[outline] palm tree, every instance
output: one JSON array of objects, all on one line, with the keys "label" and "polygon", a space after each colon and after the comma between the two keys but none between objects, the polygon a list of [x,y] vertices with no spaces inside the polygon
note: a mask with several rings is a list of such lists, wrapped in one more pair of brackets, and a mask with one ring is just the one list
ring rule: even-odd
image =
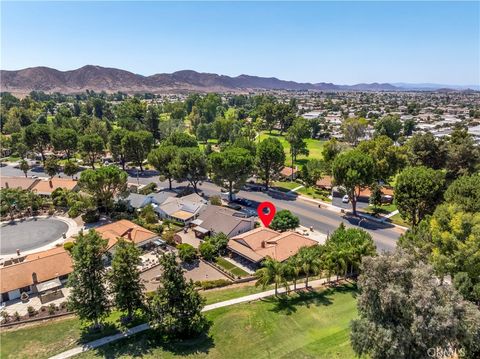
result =
[{"label": "palm tree", "polygon": [[302,269],[306,276],[305,288],[308,288],[308,282],[310,273],[316,274],[320,271],[321,263],[320,258],[317,251],[315,247],[303,247],[299,250],[298,254],[300,258]]},{"label": "palm tree", "polygon": [[301,271],[302,271],[302,263],[301,258],[297,255],[290,257],[286,264],[288,269],[288,271],[291,276],[293,280],[294,287],[294,291],[296,291],[297,287],[296,288],[297,281]]},{"label": "palm tree", "polygon": [[286,266],[280,262],[269,257],[263,262],[263,267],[256,271],[255,275],[257,278],[256,286],[262,286],[262,288],[266,288],[272,281],[275,285],[275,296],[279,295],[278,294],[278,285],[284,283],[287,289],[288,284],[286,280]]}]

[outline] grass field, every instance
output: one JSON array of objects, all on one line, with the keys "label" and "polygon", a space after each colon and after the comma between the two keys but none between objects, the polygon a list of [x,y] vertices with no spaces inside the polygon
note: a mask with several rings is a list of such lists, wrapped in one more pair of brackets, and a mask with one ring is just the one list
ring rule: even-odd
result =
[{"label": "grass field", "polygon": [[230,262],[224,259],[224,258],[219,257],[216,259],[216,263],[230,273],[237,277],[245,277],[249,275],[249,273],[248,273],[242,269],[236,266]]},{"label": "grass field", "polygon": [[154,358],[246,358],[354,358],[349,341],[349,322],[356,317],[355,289],[351,286],[344,286],[337,289],[331,289],[299,295],[295,294],[287,298],[279,299],[271,298],[253,303],[221,308],[207,313],[207,317],[212,323],[209,334],[194,340],[178,341],[166,343],[158,339],[153,332],[142,333],[135,337],[82,354],[77,358],[129,358],[133,357]]},{"label": "grass field", "polygon": [[[308,159],[323,159],[322,151],[325,141],[322,141],[314,139],[306,139],[307,146],[309,150],[309,156],[298,156],[295,165],[301,165],[305,164]],[[271,134],[267,132],[263,132],[259,134],[258,140],[260,141],[266,138],[271,137],[275,137],[280,140],[283,146],[286,155],[286,159],[285,163],[287,166],[291,166],[290,146],[283,135],[281,136],[278,131],[273,130]]]},{"label": "grass field", "polygon": [[[309,358],[352,358],[353,354],[349,344],[349,323],[356,315],[356,288],[352,285],[345,285],[335,289],[326,289],[305,294],[293,294],[276,299],[272,297],[261,301],[222,308],[207,312],[207,318],[212,323],[208,335],[196,339],[166,343],[158,341],[153,332],[147,332],[126,340],[83,354],[78,358],[89,358],[106,357],[110,358],[142,356],[146,358],[265,358],[281,358],[287,356]],[[112,334],[117,330],[113,327],[100,334],[90,334],[82,336],[82,324],[77,318],[70,318],[36,325],[23,329],[3,331],[0,338],[2,343],[0,353],[2,358],[45,358],[73,347],[82,342],[93,340],[101,336]],[[221,301],[258,292],[263,289],[252,286],[201,293],[207,298],[207,303]],[[108,322],[112,324],[119,319],[119,312],[110,315]]]},{"label": "grass field", "polygon": [[[303,187],[295,191],[297,194],[306,196],[314,199],[318,199],[327,202],[331,202],[331,199],[327,197],[331,194],[329,191],[314,187],[307,188]],[[288,192],[302,185],[302,184],[298,182],[286,181],[279,181],[272,183],[276,188],[281,191]]]}]

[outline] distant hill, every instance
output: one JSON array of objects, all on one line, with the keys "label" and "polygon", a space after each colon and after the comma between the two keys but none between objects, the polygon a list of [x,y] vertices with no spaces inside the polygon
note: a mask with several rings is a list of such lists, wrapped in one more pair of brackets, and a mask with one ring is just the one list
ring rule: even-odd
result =
[{"label": "distant hill", "polygon": [[[14,71],[0,70],[0,84],[1,90],[19,94],[26,94],[32,91],[71,93],[79,93],[87,90],[113,92],[121,91],[127,93],[150,92],[156,93],[175,92],[235,92],[253,90],[307,90],[330,91],[403,91],[415,88],[413,83],[411,88],[404,84],[394,85],[386,83],[379,83],[348,85],[338,85],[330,83],[302,83],[281,80],[273,77],[269,78],[246,75],[234,77],[209,73],[201,73],[190,70],[179,71],[169,74],[163,73],[150,76],[145,76],[119,69],[89,65],[70,71],[61,71],[46,67],[35,67]],[[421,89],[434,90],[434,87],[421,87]],[[437,88],[445,88],[448,86],[442,85]]]}]

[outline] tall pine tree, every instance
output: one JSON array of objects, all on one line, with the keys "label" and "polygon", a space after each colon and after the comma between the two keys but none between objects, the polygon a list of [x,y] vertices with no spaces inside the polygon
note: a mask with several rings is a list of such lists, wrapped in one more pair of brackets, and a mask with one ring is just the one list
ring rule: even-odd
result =
[{"label": "tall pine tree", "polygon": [[73,267],[73,271],[70,275],[68,281],[68,286],[72,288],[68,304],[70,309],[78,315],[80,319],[89,321],[94,323],[95,327],[98,327],[99,321],[109,313],[109,309],[105,278],[106,273],[102,258],[107,249],[107,241],[102,238],[97,232],[91,230],[86,234],[81,232],[76,239],[74,247],[72,251]]},{"label": "tall pine tree", "polygon": [[152,300],[150,309],[151,323],[152,327],[157,329],[163,334],[170,337],[186,337],[198,334],[205,329],[207,322],[201,311],[203,307],[204,301],[197,291],[194,289],[194,285],[191,280],[187,282],[183,275],[183,271],[176,260],[175,254],[164,254],[160,259],[160,263],[163,269],[163,273],[161,282]]},{"label": "tall pine tree", "polygon": [[116,245],[112,263],[112,270],[110,273],[110,285],[113,296],[113,299],[117,309],[127,312],[127,319],[131,319],[135,310],[143,307],[143,293],[142,291],[144,287],[141,282],[140,276],[140,272],[137,267],[140,263],[140,253],[133,243],[120,238]]}]

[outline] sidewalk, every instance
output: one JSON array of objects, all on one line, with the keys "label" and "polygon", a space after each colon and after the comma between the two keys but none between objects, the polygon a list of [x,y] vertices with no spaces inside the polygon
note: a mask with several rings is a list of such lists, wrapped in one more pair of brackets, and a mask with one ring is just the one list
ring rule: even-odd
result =
[{"label": "sidewalk", "polygon": [[[51,357],[49,359],[66,359],[82,353],[119,340],[150,329],[149,323],[143,323],[124,332],[102,338],[99,339],[74,348]],[[203,308],[202,312],[206,312],[212,310],[228,306],[249,302],[272,296],[275,294],[275,289],[270,290],[250,295],[212,304],[208,305]],[[309,282],[309,287],[316,288],[324,284],[328,280],[325,278],[314,280]],[[278,292],[279,294],[287,292],[286,291],[285,287],[279,287]],[[297,289],[306,288],[304,283],[297,283]]]}]

